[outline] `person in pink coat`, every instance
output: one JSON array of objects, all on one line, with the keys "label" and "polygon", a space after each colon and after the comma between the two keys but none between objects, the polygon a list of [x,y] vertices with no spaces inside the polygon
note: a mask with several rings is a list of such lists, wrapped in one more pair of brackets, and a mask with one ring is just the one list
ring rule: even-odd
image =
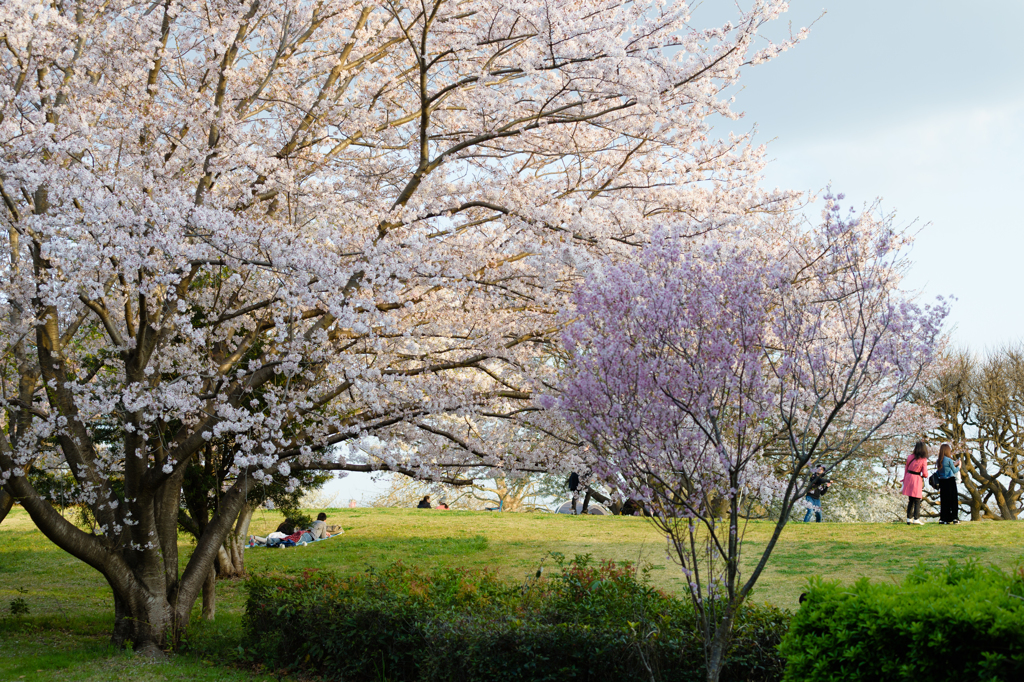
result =
[{"label": "person in pink coat", "polygon": [[926,443],[918,441],[915,445],[913,453],[907,459],[901,494],[908,496],[907,516],[906,523],[924,525],[919,518],[921,501],[923,494],[924,480],[929,476],[927,466],[928,453]]}]

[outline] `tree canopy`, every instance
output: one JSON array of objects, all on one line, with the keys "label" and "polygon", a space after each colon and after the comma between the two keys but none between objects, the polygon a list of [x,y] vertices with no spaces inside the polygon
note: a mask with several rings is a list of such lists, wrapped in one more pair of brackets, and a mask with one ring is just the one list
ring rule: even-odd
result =
[{"label": "tree canopy", "polygon": [[[532,400],[550,378],[556,316],[580,272],[602,257],[625,257],[647,241],[654,225],[684,215],[696,235],[747,223],[753,215],[785,209],[789,194],[756,189],[764,152],[743,136],[713,140],[706,118],[732,115],[720,92],[738,79],[742,66],[767,60],[799,39],[753,45],[759,29],[786,9],[782,0],[756,0],[730,24],[695,28],[684,3],[469,0],[415,3],[332,0],[83,1],[72,4],[9,0],[0,9],[0,194],[3,204],[2,274],[0,482],[51,540],[105,575],[115,597],[115,638],[150,652],[174,645],[218,551],[255,483],[275,479],[292,488],[301,469],[389,470],[463,483],[473,471],[571,469],[580,451]],[[183,572],[177,558],[177,520],[189,466],[204,466],[211,442],[230,442],[229,478]],[[23,474],[43,457],[66,463],[97,526],[90,534],[64,519]],[[372,434],[382,439],[373,460],[338,459],[329,446]],[[539,449],[524,428],[551,436],[553,446]],[[500,451],[485,444],[504,429]]]}]

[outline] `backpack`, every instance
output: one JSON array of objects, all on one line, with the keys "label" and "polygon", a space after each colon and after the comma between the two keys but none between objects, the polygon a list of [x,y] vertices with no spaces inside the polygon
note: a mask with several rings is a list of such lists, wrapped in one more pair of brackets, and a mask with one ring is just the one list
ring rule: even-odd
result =
[{"label": "backpack", "polygon": [[934,489],[939,490],[940,488],[940,482],[939,473],[935,472],[929,476],[928,481],[929,485]]}]

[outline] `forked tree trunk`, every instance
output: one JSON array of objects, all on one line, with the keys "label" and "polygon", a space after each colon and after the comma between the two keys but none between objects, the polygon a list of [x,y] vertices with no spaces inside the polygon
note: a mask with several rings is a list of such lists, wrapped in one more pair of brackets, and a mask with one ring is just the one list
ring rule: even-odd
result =
[{"label": "forked tree trunk", "polygon": [[165,595],[155,594],[144,589],[141,585],[127,594],[118,594],[122,591],[111,582],[114,592],[115,620],[111,642],[118,647],[133,646],[135,652],[150,658],[164,658],[164,650],[169,650],[176,645],[184,623],[178,622],[172,605]]},{"label": "forked tree trunk", "polygon": [[[180,501],[182,469],[153,489],[138,484],[125,491],[131,497],[126,506],[137,523],[109,532],[98,536],[82,530],[69,521],[33,490],[25,477],[14,478],[6,485],[18,498],[38,528],[55,544],[102,573],[113,591],[115,617],[112,641],[117,646],[131,645],[137,653],[157,658],[178,645],[183,631],[188,624],[192,608],[202,591],[225,537],[248,527],[249,514],[241,525],[236,524],[250,484],[246,481],[235,485],[222,498],[219,512],[205,527],[183,571],[179,570],[177,546],[177,517]],[[99,519],[112,514],[110,509],[98,504],[90,508]]]},{"label": "forked tree trunk", "polygon": [[234,526],[226,537],[224,542],[218,549],[216,559],[202,587],[202,619],[211,621],[215,619],[216,609],[216,578],[233,578],[244,577],[245,573],[244,558],[244,547],[254,510],[248,503],[244,503],[239,513]]},{"label": "forked tree trunk", "polygon": [[2,522],[11,510],[14,503],[14,497],[1,488],[0,489],[0,522]]},{"label": "forked tree trunk", "polygon": [[234,527],[225,539],[224,544],[218,549],[217,566],[217,576],[221,578],[240,578],[245,576],[244,551],[250,525],[254,510],[251,505],[245,503],[240,511]]}]

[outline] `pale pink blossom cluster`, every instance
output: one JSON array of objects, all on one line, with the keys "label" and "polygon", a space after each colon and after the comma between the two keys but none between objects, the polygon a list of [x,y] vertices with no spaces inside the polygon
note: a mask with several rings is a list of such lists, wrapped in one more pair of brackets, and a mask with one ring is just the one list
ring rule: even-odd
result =
[{"label": "pale pink blossom cluster", "polygon": [[[45,531],[90,564],[131,573],[118,548],[139,548],[130,565],[151,576],[176,548],[170,514],[186,467],[229,442],[238,483],[223,493],[219,514],[230,517],[255,481],[292,478],[300,468],[391,469],[426,477],[457,476],[472,470],[570,468],[579,451],[555,418],[540,415],[532,396],[554,376],[559,312],[582,271],[607,256],[625,258],[648,240],[655,223],[684,214],[696,234],[742,225],[752,213],[783,210],[792,195],[756,188],[764,152],[743,135],[714,140],[706,118],[734,115],[720,91],[736,82],[742,67],[788,48],[801,37],[754,51],[756,32],[786,9],[781,0],[754,0],[728,25],[709,30],[693,27],[686,3],[553,0],[381,3],[346,0],[159,0],[84,0],[70,5],[8,0],[0,4],[0,252],[0,338],[5,428],[0,434],[0,476]],[[20,476],[49,449],[69,467],[104,534],[102,543],[81,538]],[[200,540],[176,601],[187,612],[229,521],[216,517]],[[338,458],[329,446],[375,435],[373,457]],[[125,482],[125,502],[112,510],[114,469]],[[546,434],[554,434],[555,447],[537,446]]]}]

